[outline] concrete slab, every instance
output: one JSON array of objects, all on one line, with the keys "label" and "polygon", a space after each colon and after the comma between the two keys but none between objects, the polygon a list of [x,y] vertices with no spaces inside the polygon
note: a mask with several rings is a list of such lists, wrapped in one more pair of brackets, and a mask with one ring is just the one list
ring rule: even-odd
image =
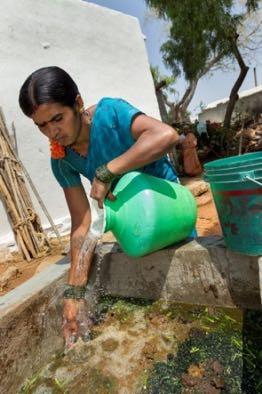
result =
[{"label": "concrete slab", "polygon": [[21,384],[39,368],[57,351],[63,349],[63,341],[61,335],[61,294],[69,266],[69,260],[65,258],[46,269],[18,287],[0,298],[0,369],[1,393],[16,393]]},{"label": "concrete slab", "polygon": [[216,305],[229,307],[236,306],[254,308],[261,308],[261,294],[262,282],[258,279],[262,263],[261,258],[242,255],[229,251],[225,246],[222,237],[200,237],[191,242],[168,248],[144,257],[135,259],[127,256],[119,250],[106,253],[100,271],[100,282],[104,292],[108,294],[153,299],[164,298],[170,301],[187,303]]}]

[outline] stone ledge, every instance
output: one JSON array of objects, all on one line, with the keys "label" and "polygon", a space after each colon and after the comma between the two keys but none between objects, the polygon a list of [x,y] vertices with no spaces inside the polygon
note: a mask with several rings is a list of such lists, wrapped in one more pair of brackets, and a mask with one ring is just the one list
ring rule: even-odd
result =
[{"label": "stone ledge", "polygon": [[0,297],[0,318],[1,316],[0,328],[3,318],[8,318],[9,314],[16,311],[17,313],[17,307],[21,312],[26,307],[28,303],[30,304],[32,297],[41,296],[43,292],[47,288],[49,292],[50,285],[55,285],[57,281],[67,273],[69,268],[69,261],[67,256],[56,263],[48,266],[46,269],[35,275],[33,277],[16,288],[12,290],[5,295]]},{"label": "stone ledge", "polygon": [[164,298],[171,301],[200,304],[207,304],[230,307],[235,306],[254,308],[261,308],[261,290],[262,284],[259,278],[259,266],[262,266],[262,258],[247,256],[229,251],[225,246],[222,237],[200,237],[190,242],[176,246],[167,248],[142,258],[130,258],[120,251],[113,251],[105,254],[100,273],[100,282],[105,293],[127,297],[137,297],[153,299]]},{"label": "stone ledge", "polygon": [[64,258],[59,262],[52,265],[23,284],[0,298],[0,370],[1,392],[6,393],[17,393],[18,389],[28,376],[29,377],[37,370],[56,352],[63,348],[63,341],[61,335],[61,286],[65,279],[69,266],[69,262]]}]

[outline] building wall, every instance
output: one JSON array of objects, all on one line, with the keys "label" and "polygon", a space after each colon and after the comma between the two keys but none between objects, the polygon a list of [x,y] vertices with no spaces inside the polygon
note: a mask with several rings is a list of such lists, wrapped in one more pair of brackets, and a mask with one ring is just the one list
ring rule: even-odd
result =
[{"label": "building wall", "polygon": [[[239,113],[250,112],[255,111],[255,112],[259,111],[262,112],[262,90],[248,96],[242,97],[237,101],[233,115],[233,117],[238,115]],[[202,113],[198,115],[199,121],[204,122],[207,120],[214,122],[223,122],[225,116],[227,104],[229,102],[225,102],[218,104],[214,107],[205,109]]]},{"label": "building wall", "polygon": [[[55,221],[63,220],[68,214],[62,191],[51,174],[48,141],[38,131],[30,119],[24,117],[18,105],[18,95],[21,85],[29,74],[36,69],[44,66],[57,65],[67,70],[76,81],[87,106],[96,103],[102,96],[120,97],[124,98],[151,116],[160,117],[143,36],[137,19],[118,12],[79,0],[1,0],[0,5],[0,105],[4,111],[9,129],[12,121],[15,121],[19,155],[49,211]],[[0,209],[0,241],[4,242],[11,233],[4,209],[1,204]],[[48,223],[38,206],[36,206],[44,225]]]},{"label": "building wall", "polygon": [[226,109],[226,105],[224,104],[218,104],[217,107],[204,110],[201,114],[198,115],[198,118],[200,122],[206,122],[204,121],[209,120],[212,122],[223,122],[225,114]]}]

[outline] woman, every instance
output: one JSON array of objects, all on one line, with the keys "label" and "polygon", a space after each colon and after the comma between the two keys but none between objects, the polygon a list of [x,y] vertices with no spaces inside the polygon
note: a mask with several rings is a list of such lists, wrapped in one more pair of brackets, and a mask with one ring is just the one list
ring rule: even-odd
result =
[{"label": "woman", "polygon": [[185,175],[194,176],[198,175],[202,173],[202,167],[199,160],[196,147],[197,147],[197,139],[191,130],[187,127],[183,130],[185,138],[181,139],[181,143],[183,159],[183,166]]},{"label": "woman", "polygon": [[79,258],[81,248],[90,225],[91,219],[89,203],[80,179],[80,173],[91,181],[90,197],[95,198],[102,209],[104,198],[114,199],[112,192],[112,185],[122,174],[135,169],[163,178],[173,181],[177,181],[177,177],[170,163],[164,155],[178,142],[178,135],[174,129],[163,123],[146,115],[122,99],[104,98],[94,105],[85,110],[83,100],[75,83],[65,71],[57,67],[45,67],[34,72],[25,81],[20,91],[19,102],[21,108],[25,115],[31,118],[42,133],[50,140],[52,156],[51,163],[53,172],[57,180],[63,189],[71,217],[71,265],[68,281],[68,286],[64,293],[63,328],[66,345],[70,348],[74,338],[86,333],[89,323],[87,316],[83,312],[85,305],[84,296],[92,257],[91,248],[84,260]]}]

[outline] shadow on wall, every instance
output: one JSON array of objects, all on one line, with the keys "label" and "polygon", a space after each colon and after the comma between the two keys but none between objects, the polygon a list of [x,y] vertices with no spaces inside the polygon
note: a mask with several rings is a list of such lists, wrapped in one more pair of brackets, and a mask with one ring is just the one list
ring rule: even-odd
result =
[{"label": "shadow on wall", "polygon": [[197,240],[198,244],[208,250],[209,257],[214,270],[225,284],[228,290],[233,303],[236,307],[258,309],[261,307],[261,295],[259,269],[259,256],[249,256],[230,251],[225,245],[223,237],[212,236],[210,237],[199,237]]}]

